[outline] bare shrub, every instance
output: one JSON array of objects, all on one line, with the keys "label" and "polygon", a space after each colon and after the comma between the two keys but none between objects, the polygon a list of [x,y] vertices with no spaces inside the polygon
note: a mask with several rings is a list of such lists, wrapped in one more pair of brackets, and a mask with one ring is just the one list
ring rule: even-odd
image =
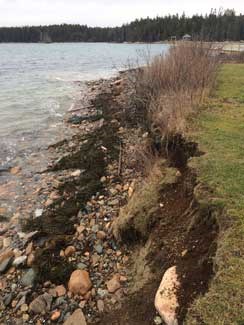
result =
[{"label": "bare shrub", "polygon": [[213,84],[215,80],[218,63],[218,55],[213,49],[211,44],[196,42],[178,44],[170,49],[167,54],[155,58],[152,62],[148,62],[145,67],[134,71],[133,76],[133,86],[135,90],[135,102],[137,107],[145,111],[147,120],[152,132],[160,132],[162,139],[172,133],[180,133],[184,132],[186,118],[193,110],[204,98]]}]

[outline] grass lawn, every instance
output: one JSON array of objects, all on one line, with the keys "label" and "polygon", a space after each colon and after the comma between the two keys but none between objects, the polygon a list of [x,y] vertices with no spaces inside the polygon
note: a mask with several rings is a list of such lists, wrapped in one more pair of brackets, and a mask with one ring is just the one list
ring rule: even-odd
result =
[{"label": "grass lawn", "polygon": [[196,300],[189,313],[186,324],[231,325],[244,325],[244,64],[226,64],[221,67],[216,88],[206,107],[196,119],[196,127],[190,135],[199,143],[200,149],[206,153],[199,158],[194,158],[192,164],[197,170],[200,182],[209,186],[213,192],[213,200],[224,207],[224,212],[218,219],[220,230],[217,253],[215,261],[215,276],[211,281],[208,293]]}]

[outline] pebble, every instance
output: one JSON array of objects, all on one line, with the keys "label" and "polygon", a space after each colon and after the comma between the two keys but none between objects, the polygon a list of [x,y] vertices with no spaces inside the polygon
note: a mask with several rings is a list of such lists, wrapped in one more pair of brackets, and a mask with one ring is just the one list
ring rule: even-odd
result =
[{"label": "pebble", "polygon": [[74,294],[77,294],[84,295],[91,289],[92,285],[88,272],[84,270],[77,270],[72,273],[68,284],[69,290],[71,292]]},{"label": "pebble", "polygon": [[33,247],[33,242],[31,242],[27,245],[26,249],[25,253],[26,251],[26,255],[30,255],[32,253]]},{"label": "pebble", "polygon": [[0,263],[0,274],[1,274],[7,271],[7,270],[10,266],[12,262],[13,258],[14,257],[7,257],[4,261]]},{"label": "pebble", "polygon": [[97,238],[101,240],[104,240],[106,237],[106,233],[103,231],[98,231],[97,234]]},{"label": "pebble", "polygon": [[87,268],[87,265],[86,264],[81,262],[82,263],[78,263],[77,266],[77,268],[83,270]]},{"label": "pebble", "polygon": [[99,312],[103,312],[104,310],[104,304],[103,300],[98,300],[97,303],[97,307]]},{"label": "pebble", "polygon": [[32,266],[35,259],[34,253],[33,255],[32,253],[28,256],[27,261],[27,266],[30,267]]},{"label": "pebble", "polygon": [[120,284],[120,275],[116,274],[112,277],[112,279],[107,282],[107,288],[109,293],[115,293],[119,288],[120,290],[121,285]]},{"label": "pebble", "polygon": [[33,269],[29,269],[24,275],[21,280],[21,283],[22,285],[27,287],[28,286],[33,286],[36,279],[36,273]]},{"label": "pebble", "polygon": [[77,170],[71,173],[72,178],[73,177],[79,177],[81,174],[81,170]]},{"label": "pebble", "polygon": [[43,209],[36,209],[34,215],[35,213],[35,218],[37,218],[41,217],[43,213]]},{"label": "pebble", "polygon": [[58,310],[57,310],[53,312],[51,316],[51,321],[56,321],[60,318],[61,314],[62,313]]},{"label": "pebble", "polygon": [[14,260],[13,265],[17,267],[21,265],[24,265],[26,263],[27,257],[28,256],[22,256],[18,257]]},{"label": "pebble", "polygon": [[22,304],[20,308],[21,312],[27,312],[29,307],[28,306],[27,304],[23,304],[23,306]]},{"label": "pebble", "polygon": [[55,290],[58,297],[64,296],[66,293],[66,288],[62,285],[60,285],[56,287]]},{"label": "pebble", "polygon": [[154,319],[154,323],[157,325],[161,325],[163,323],[161,317],[160,316],[156,316]]},{"label": "pebble", "polygon": [[6,248],[10,247],[12,243],[12,239],[9,237],[7,237],[3,239],[3,247]]},{"label": "pebble", "polygon": [[98,296],[102,297],[100,298],[104,298],[108,295],[108,291],[104,289],[99,288],[97,291]]},{"label": "pebble", "polygon": [[103,252],[103,246],[99,244],[97,244],[97,246],[96,244],[94,248],[98,254],[102,254]]},{"label": "pebble", "polygon": [[69,246],[65,249],[64,254],[67,258],[68,257],[72,256],[76,251],[76,250],[74,246]]},{"label": "pebble", "polygon": [[22,318],[25,322],[29,320],[30,317],[29,314],[26,313],[22,315]]},{"label": "pebble", "polygon": [[11,303],[13,298],[13,294],[11,293],[7,294],[3,297],[3,302],[6,307]]},{"label": "pebble", "polygon": [[29,309],[32,313],[37,314],[42,314],[47,312],[50,310],[53,297],[50,294],[46,293],[44,294],[39,296],[30,303]]},{"label": "pebble", "polygon": [[83,313],[81,309],[77,309],[71,316],[70,315],[66,321],[65,321],[63,325],[85,325],[87,324]]}]

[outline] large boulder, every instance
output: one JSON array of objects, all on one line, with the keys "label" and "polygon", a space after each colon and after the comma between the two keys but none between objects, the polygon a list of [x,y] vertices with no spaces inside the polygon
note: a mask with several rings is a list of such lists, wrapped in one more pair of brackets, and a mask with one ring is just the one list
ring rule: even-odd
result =
[{"label": "large boulder", "polygon": [[180,286],[176,270],[176,266],[173,266],[166,271],[164,275],[155,297],[155,307],[162,318],[167,325],[178,325],[177,314],[176,312],[179,305],[177,296],[177,292]]},{"label": "large boulder", "polygon": [[84,295],[91,289],[92,285],[88,272],[84,270],[75,270],[71,275],[68,285],[69,291],[73,293],[73,294]]},{"label": "large boulder", "polygon": [[87,324],[83,313],[81,310],[82,309],[77,309],[64,323],[64,325],[85,325]]}]

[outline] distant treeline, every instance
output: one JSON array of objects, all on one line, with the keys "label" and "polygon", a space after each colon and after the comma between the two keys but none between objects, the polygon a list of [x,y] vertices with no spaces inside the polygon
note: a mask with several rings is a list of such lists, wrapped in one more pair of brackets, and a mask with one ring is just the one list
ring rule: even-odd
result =
[{"label": "distant treeline", "polygon": [[193,38],[212,41],[223,41],[228,40],[235,41],[244,40],[244,15],[236,15],[235,10],[220,11],[212,10],[210,14],[204,16],[200,15],[195,15],[191,17],[175,15],[170,15],[162,17],[157,17],[153,19],[149,18],[137,20],[119,27],[110,27],[106,28],[96,27],[89,27],[85,25],[74,25],[68,24],[44,26],[24,27],[4,27],[0,28],[0,42],[38,42],[42,41],[63,42],[154,42],[167,40],[175,36],[179,39],[185,34],[190,34]]}]

